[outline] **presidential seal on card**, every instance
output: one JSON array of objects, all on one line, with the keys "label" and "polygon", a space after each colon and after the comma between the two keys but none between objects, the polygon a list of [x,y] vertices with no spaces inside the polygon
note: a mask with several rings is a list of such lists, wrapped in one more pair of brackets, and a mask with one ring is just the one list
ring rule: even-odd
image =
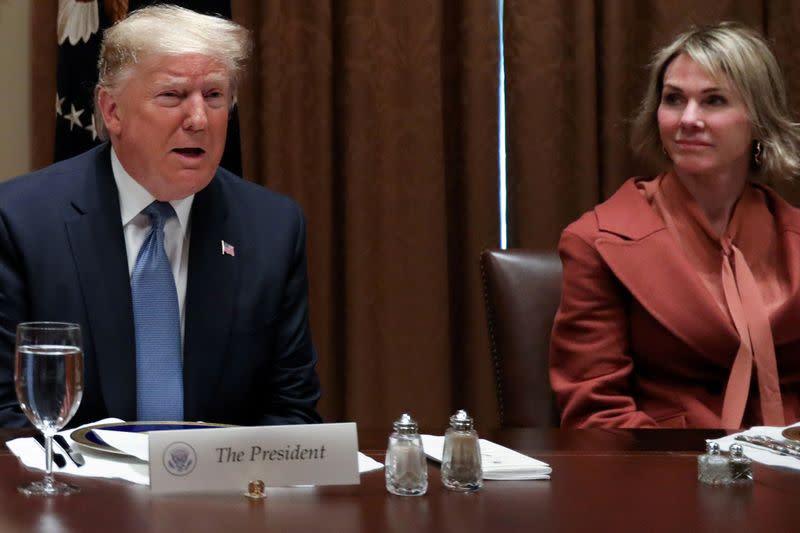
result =
[{"label": "presidential seal on card", "polygon": [[183,476],[187,475],[193,471],[197,463],[197,456],[195,450],[188,444],[184,442],[175,442],[166,447],[163,454],[163,463],[166,471],[175,476]]}]

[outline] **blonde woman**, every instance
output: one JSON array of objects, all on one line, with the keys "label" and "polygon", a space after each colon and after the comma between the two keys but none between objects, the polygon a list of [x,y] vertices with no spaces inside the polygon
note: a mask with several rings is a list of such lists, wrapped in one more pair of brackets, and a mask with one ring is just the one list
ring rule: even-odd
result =
[{"label": "blonde woman", "polygon": [[551,340],[551,381],[562,415],[562,426],[734,428],[759,424],[784,425],[800,418],[800,213],[761,182],[788,179],[800,174],[800,131],[788,112],[783,79],[776,61],[764,39],[754,31],[735,23],[690,29],[656,54],[646,95],[634,124],[633,145],[638,152],[660,156],[665,172],[654,177],[629,179],[614,195],[565,229],[559,247],[564,269],[563,293]]}]

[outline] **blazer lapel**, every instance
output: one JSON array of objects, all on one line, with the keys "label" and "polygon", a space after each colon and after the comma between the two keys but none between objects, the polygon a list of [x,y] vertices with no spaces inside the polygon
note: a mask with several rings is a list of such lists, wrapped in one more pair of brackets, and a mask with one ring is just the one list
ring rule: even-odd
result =
[{"label": "blazer lapel", "polygon": [[132,420],[136,417],[135,378],[135,345],[127,258],[121,220],[118,193],[111,169],[109,148],[97,151],[94,176],[86,178],[86,188],[71,202],[79,216],[66,222],[68,236],[85,304],[89,329],[88,335],[94,347],[101,389],[108,411],[124,419]]},{"label": "blazer lapel", "polygon": [[[669,234],[663,222],[638,191],[633,180],[629,180],[614,196],[596,208],[599,230],[606,235],[596,241],[598,251],[621,282],[651,315],[673,334],[698,352],[716,358],[733,356],[739,343],[737,333]],[[709,331],[722,332],[710,336]]]},{"label": "blazer lapel", "polygon": [[222,253],[222,240],[236,247],[238,234],[228,209],[228,202],[221,181],[217,176],[203,191],[197,193],[192,207],[190,249],[187,286],[184,346],[184,413],[187,420],[198,419],[203,412],[209,412],[204,406],[215,401],[214,392],[223,367],[230,337],[239,275],[239,257]]},{"label": "blazer lapel", "polygon": [[800,314],[800,212],[785,201],[769,188],[762,187],[769,199],[778,224],[778,230],[782,243],[789,280],[790,294],[786,301],[771,317],[771,323],[775,346],[785,344],[800,338],[800,332],[797,327],[797,318]]}]

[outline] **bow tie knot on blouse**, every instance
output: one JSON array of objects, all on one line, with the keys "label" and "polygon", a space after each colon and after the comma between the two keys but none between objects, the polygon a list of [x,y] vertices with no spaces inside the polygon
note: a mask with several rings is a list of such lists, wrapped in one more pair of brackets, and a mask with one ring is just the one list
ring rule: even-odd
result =
[{"label": "bow tie knot on blouse", "polygon": [[720,239],[720,244],[723,257],[723,261],[726,258],[730,260],[734,253],[733,248],[734,247],[732,239],[730,236],[726,236]]}]

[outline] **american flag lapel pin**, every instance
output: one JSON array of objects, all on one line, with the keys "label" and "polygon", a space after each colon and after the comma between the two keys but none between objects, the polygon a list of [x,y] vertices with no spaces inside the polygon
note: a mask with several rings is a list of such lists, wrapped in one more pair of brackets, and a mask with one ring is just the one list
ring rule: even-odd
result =
[{"label": "american flag lapel pin", "polygon": [[223,240],[221,240],[221,251],[222,255],[228,255],[234,257],[235,255],[235,251],[234,246],[230,244]]}]

